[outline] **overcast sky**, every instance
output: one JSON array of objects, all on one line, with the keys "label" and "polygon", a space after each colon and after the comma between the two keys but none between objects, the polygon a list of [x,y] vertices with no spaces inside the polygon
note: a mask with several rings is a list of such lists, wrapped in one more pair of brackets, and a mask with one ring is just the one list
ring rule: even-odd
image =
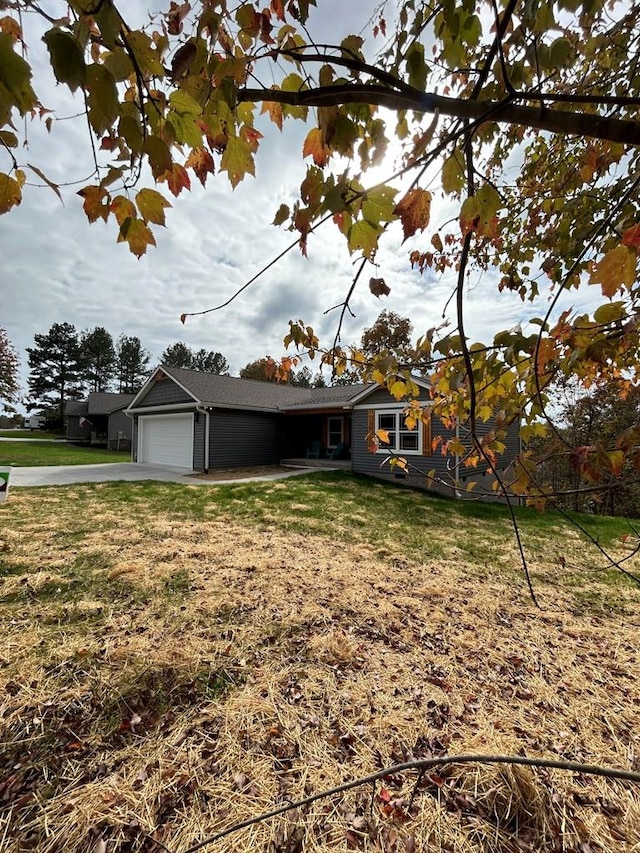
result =
[{"label": "overcast sky", "polygon": [[[156,364],[162,351],[177,340],[224,353],[235,375],[249,361],[266,355],[283,355],[282,341],[290,319],[300,318],[314,326],[324,344],[332,342],[340,312],[323,313],[343,300],[354,273],[354,262],[332,222],[309,240],[308,260],[295,249],[225,309],[180,323],[180,313],[206,309],[224,301],[293,240],[296,235],[270,224],[281,201],[292,203],[308,163],[302,160],[302,141],[309,127],[290,123],[282,135],[270,123],[260,127],[266,132],[256,164],[256,179],[250,176],[233,192],[224,173],[210,178],[205,191],[194,177],[191,191],[173,200],[166,229],[154,228],[158,245],[138,261],[124,244],[116,244],[116,223],[87,223],[75,187],[63,188],[63,205],[50,189],[25,187],[23,203],[0,221],[0,322],[20,354],[25,388],[28,369],[25,348],[33,345],[33,334],[46,332],[54,322],[71,322],[79,330],[104,326],[116,337],[121,333],[138,336]],[[401,247],[401,230],[396,223],[383,239],[377,266],[368,268],[350,303],[356,317],[348,317],[341,336],[344,343],[355,342],[383,308],[411,317],[416,337],[439,322],[454,281],[410,270],[408,248],[429,249],[432,230]],[[20,164],[35,163],[55,182],[78,181],[93,171],[85,120],[56,121],[49,135],[38,121],[29,122],[30,148],[19,151]],[[486,275],[483,280],[471,280],[468,292],[468,333],[472,339],[489,340],[495,331],[525,322],[532,308],[509,294],[496,295],[495,280]],[[341,20],[334,40],[361,30],[374,3],[364,0],[321,0],[313,21],[329,40],[334,20]],[[29,56],[35,67],[35,87],[44,104],[62,116],[74,112],[66,87],[57,86],[45,61],[33,50]],[[369,276],[383,277],[392,290],[389,296],[378,300],[368,292]],[[127,15],[134,24],[137,11],[169,5],[148,0],[127,0]],[[454,214],[435,196],[432,211],[433,224],[443,223]],[[393,150],[379,173],[375,177],[393,172]]]}]

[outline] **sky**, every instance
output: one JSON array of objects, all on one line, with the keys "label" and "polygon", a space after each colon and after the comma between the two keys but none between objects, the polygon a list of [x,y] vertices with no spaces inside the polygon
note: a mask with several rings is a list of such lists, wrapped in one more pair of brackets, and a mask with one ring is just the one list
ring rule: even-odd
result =
[{"label": "sky", "polygon": [[[164,348],[180,340],[192,347],[222,352],[235,374],[250,361],[268,354],[279,358],[291,318],[312,325],[323,343],[330,346],[337,329],[339,310],[329,310],[344,300],[357,265],[332,222],[310,238],[306,260],[296,247],[225,309],[179,323],[182,312],[200,312],[223,302],[293,241],[296,235],[271,224],[281,202],[292,203],[309,162],[302,159],[302,142],[310,126],[291,123],[281,135],[273,125],[260,125],[265,134],[256,163],[256,172],[232,191],[225,174],[212,175],[205,190],[194,177],[191,191],[171,200],[166,229],[155,228],[157,245],[138,261],[124,244],[117,244],[115,222],[88,224],[75,186],[61,188],[63,204],[49,188],[25,187],[23,203],[0,220],[0,322],[21,357],[24,391],[28,374],[26,347],[33,346],[34,335],[46,333],[53,323],[72,322],[78,331],[102,325],[114,335],[137,335],[156,365]],[[355,342],[384,308],[412,318],[415,337],[439,322],[454,283],[452,276],[441,278],[411,270],[408,258],[409,249],[429,250],[431,229],[402,245],[401,227],[396,222],[383,239],[375,265],[368,268],[354,294],[342,332],[343,344]],[[19,151],[20,164],[34,163],[57,183],[81,180],[93,170],[86,122],[81,119],[55,121],[50,135],[38,120],[28,122],[29,147]],[[497,331],[525,322],[532,309],[515,295],[497,294],[493,277],[471,280],[466,295],[469,338],[487,341]],[[309,26],[321,38],[336,41],[349,32],[360,32],[375,4],[365,0],[321,0]],[[27,19],[35,49],[30,53],[36,90],[44,104],[63,117],[77,110],[66,87],[57,86]],[[128,0],[127,13],[132,24],[145,9],[158,9],[168,5],[157,0]],[[435,192],[432,210],[433,223],[444,223],[455,214]],[[391,290],[389,297],[375,298],[368,290],[369,277],[383,277]],[[372,183],[394,170],[393,147],[381,169],[366,179]],[[339,34],[332,33],[335,20],[340,20]],[[0,171],[7,168],[0,153]]]}]

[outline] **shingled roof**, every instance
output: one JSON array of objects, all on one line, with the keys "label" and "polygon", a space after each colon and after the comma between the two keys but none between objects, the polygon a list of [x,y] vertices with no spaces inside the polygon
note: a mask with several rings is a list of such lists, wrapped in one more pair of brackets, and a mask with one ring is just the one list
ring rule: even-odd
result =
[{"label": "shingled roof", "polygon": [[224,376],[162,365],[160,369],[180,384],[198,403],[205,406],[254,409],[276,411],[297,410],[301,408],[322,408],[347,405],[349,400],[363,390],[364,385],[338,386],[323,388],[301,388],[282,383],[277,383]]}]

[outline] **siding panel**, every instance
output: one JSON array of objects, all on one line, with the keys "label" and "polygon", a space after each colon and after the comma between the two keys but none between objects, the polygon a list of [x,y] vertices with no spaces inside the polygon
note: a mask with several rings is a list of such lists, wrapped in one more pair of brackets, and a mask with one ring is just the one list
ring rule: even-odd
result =
[{"label": "siding panel", "polygon": [[193,469],[197,471],[203,471],[205,468],[205,444],[206,422],[206,416],[202,413],[196,413],[194,423],[193,454]]},{"label": "siding panel", "polygon": [[282,419],[280,415],[247,411],[243,412],[234,412],[230,410],[215,410],[211,412],[210,435],[210,469],[217,468],[270,464],[277,464],[281,459]]},{"label": "siding panel", "polygon": [[156,382],[150,387],[143,399],[136,404],[136,407],[149,407],[161,405],[180,403],[195,403],[194,399],[171,379],[166,378],[161,381]]}]

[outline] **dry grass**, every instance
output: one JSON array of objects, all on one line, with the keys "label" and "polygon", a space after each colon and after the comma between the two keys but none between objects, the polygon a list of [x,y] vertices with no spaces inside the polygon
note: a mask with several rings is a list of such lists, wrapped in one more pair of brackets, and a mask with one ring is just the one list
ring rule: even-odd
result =
[{"label": "dry grass", "polygon": [[[12,492],[13,519],[4,514],[0,694],[2,757],[0,761],[0,850],[9,853],[30,849],[45,853],[160,851],[148,834],[177,853],[198,840],[275,806],[410,758],[478,751],[554,757],[640,769],[639,596],[630,588],[619,593],[618,615],[576,611],[574,598],[558,584],[557,547],[536,564],[540,592],[553,606],[537,612],[520,587],[497,574],[478,581],[478,567],[451,548],[445,559],[420,559],[399,541],[392,550],[369,542],[364,534],[339,544],[334,535],[284,532],[282,516],[267,524],[236,523],[213,503],[203,518],[180,517],[148,506],[125,514],[101,502],[99,489]],[[640,851],[640,792],[631,785],[556,771],[462,765],[425,776],[409,812],[415,776],[387,778],[381,785],[316,802],[308,808],[241,831],[214,844],[210,850],[287,853],[357,849],[390,853],[554,850],[589,851]],[[582,544],[569,542],[565,532],[561,552],[576,560]],[[71,516],[84,519],[82,536],[70,536]],[[286,482],[269,487],[286,494]]]}]

